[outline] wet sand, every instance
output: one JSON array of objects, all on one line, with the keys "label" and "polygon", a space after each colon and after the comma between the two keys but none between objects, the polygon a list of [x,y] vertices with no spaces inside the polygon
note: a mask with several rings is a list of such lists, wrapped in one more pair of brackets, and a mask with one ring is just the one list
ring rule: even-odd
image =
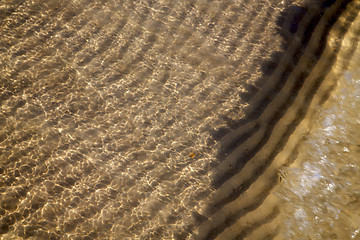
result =
[{"label": "wet sand", "polygon": [[[325,1],[309,4],[299,1],[127,1],[54,1],[9,1],[0,3],[0,200],[0,235],[2,239],[240,239],[270,239],[281,235],[280,199],[271,193],[279,182],[278,171],[289,158],[286,149],[296,145],[303,131],[295,132],[315,101],[324,102],[334,89],[337,81],[331,68],[340,59],[346,59],[357,45],[357,33],[350,44],[343,44],[346,34],[357,31],[359,1]],[[346,60],[339,72],[348,68]]]}]

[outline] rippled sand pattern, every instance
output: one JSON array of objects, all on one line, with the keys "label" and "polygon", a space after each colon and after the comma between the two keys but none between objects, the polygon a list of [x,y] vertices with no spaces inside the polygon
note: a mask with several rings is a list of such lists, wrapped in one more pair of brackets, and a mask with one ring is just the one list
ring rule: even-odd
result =
[{"label": "rippled sand pattern", "polygon": [[[185,231],[203,201],[212,191],[209,172],[215,160],[217,148],[211,136],[211,131],[241,117],[243,104],[239,94],[244,91],[241,86],[257,78],[260,74],[259,57],[268,59],[273,50],[280,49],[281,37],[272,34],[276,27],[274,23],[278,14],[286,5],[264,1],[256,3],[257,9],[242,2],[170,1],[24,1],[20,4],[10,1],[1,5],[4,14],[1,27],[1,209],[2,220],[1,232],[7,236],[72,239],[79,237],[98,238],[171,238]],[[253,20],[261,23],[254,28],[249,28]],[[261,9],[265,2],[269,7]]]},{"label": "rippled sand pattern", "polygon": [[311,120],[309,132],[299,144],[299,153],[296,164],[282,170],[283,181],[277,193],[286,203],[283,208],[286,218],[283,234],[289,239],[360,239],[360,192],[359,188],[360,168],[360,85],[360,48],[358,48],[351,62],[350,67],[339,79],[338,86],[329,99],[322,107],[317,109]]},{"label": "rippled sand pattern", "polygon": [[[328,34],[343,13],[348,13],[338,26],[340,35],[348,29],[358,10],[359,1],[323,1],[309,6],[300,1],[224,1],[199,0],[173,1],[169,0],[117,1],[76,0],[22,1],[8,1],[0,2],[0,238],[5,239],[213,239],[242,238],[277,217],[276,205],[263,205],[267,209],[257,220],[251,217],[247,226],[233,224],[261,204],[262,196],[240,200],[247,185],[252,184],[262,172],[255,166],[249,173],[256,172],[247,183],[235,181],[247,161],[255,161],[252,154],[242,151],[249,146],[254,153],[261,152],[263,142],[278,143],[271,137],[272,125],[279,124],[280,119],[293,123],[278,108],[278,100],[290,103],[282,109],[292,109],[292,102],[302,88],[302,84],[324,51]],[[257,239],[273,238],[277,233],[277,222],[262,232]],[[334,54],[341,45],[341,39],[333,44]],[[257,133],[264,133],[263,141],[259,143]],[[245,161],[236,157],[245,155],[250,158]],[[315,93],[304,93],[310,100]],[[309,101],[298,100],[306,107]],[[250,131],[242,135],[244,127]],[[261,189],[261,184],[255,184],[256,189]],[[266,189],[261,196],[270,194]],[[248,206],[249,202],[258,204]]]}]

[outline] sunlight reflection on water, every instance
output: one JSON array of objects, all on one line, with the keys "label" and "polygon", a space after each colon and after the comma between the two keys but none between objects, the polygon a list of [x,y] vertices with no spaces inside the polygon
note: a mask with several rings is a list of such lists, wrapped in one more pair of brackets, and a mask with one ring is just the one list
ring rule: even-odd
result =
[{"label": "sunlight reflection on water", "polygon": [[284,170],[285,178],[277,193],[286,203],[283,209],[286,217],[286,223],[283,230],[287,239],[360,239],[360,190],[359,186],[360,172],[360,83],[359,54],[357,53],[349,69],[339,81],[337,88],[322,107],[318,109],[312,118],[312,124],[309,134],[301,141],[298,159],[303,163],[297,167],[293,166]]}]

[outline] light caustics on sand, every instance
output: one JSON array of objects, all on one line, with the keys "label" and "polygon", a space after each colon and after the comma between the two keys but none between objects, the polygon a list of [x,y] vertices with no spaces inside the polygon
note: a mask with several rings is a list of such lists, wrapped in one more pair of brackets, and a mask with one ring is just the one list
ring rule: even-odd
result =
[{"label": "light caustics on sand", "polygon": [[286,201],[281,207],[285,217],[283,233],[288,239],[360,239],[360,190],[359,186],[360,172],[360,64],[360,50],[358,46],[348,69],[339,77],[338,85],[325,104],[318,108],[310,121],[309,132],[303,138],[299,144],[299,152],[295,165],[282,169],[283,181],[276,194]]},{"label": "light caustics on sand", "polygon": [[[321,1],[225,0],[173,0],[115,1],[79,0],[23,1],[0,2],[0,237],[6,239],[242,239],[302,238],[305,231],[312,229],[320,210],[307,208],[306,193],[297,191],[303,186],[299,174],[315,178],[332,193],[338,189],[345,191],[346,178],[335,183],[340,172],[329,174],[313,170],[321,163],[331,164],[330,157],[320,157],[309,162],[304,154],[318,144],[315,140],[308,142],[302,136],[316,131],[311,122],[315,119],[321,125],[326,114],[317,113],[338,105],[331,104],[341,89],[356,88],[355,75],[346,80],[340,79],[357,49],[360,27],[358,18],[360,2],[356,0]],[[328,137],[338,151],[359,152],[356,144]],[[357,236],[358,226],[352,225],[337,236]],[[303,230],[295,231],[292,220],[303,216]],[[356,195],[347,195],[350,208],[356,205]],[[351,175],[352,166],[347,162],[342,170]],[[342,214],[328,215],[345,221]],[[332,195],[339,209],[344,206]],[[341,128],[343,139],[347,138],[347,132]],[[351,118],[344,113],[343,119]]]},{"label": "light caustics on sand", "polygon": [[[283,207],[284,198],[291,201],[286,195],[278,199],[277,189],[283,180],[296,182],[298,176],[288,180],[287,173],[283,170],[288,166],[300,162],[297,158],[301,151],[308,151],[304,148],[300,149],[299,140],[308,133],[314,112],[319,109],[336,87],[337,82],[348,67],[349,62],[358,46],[360,27],[358,14],[359,8],[358,3],[354,2],[347,5],[347,9],[334,25],[327,36],[327,46],[319,60],[309,74],[304,78],[303,66],[307,65],[305,72],[309,69],[309,57],[317,50],[319,41],[329,19],[337,10],[335,4],[325,13],[314,31],[306,51],[283,87],[268,105],[260,117],[237,129],[223,139],[223,147],[225,148],[237,139],[246,138],[237,148],[236,147],[216,169],[217,173],[216,180],[219,186],[213,197],[214,208],[209,210],[214,212],[209,221],[200,226],[200,238],[207,239],[241,239],[245,238],[254,239],[276,238],[283,239],[300,239],[304,236],[318,236],[315,231],[307,235],[306,228],[299,230],[303,235],[291,232],[296,232],[287,225],[288,220],[284,212],[291,211]],[[276,81],[269,81],[269,86],[265,88],[264,92],[274,89],[270,84],[276,84]],[[287,191],[298,191],[301,186],[293,185]],[[347,233],[343,231],[336,236],[349,236],[354,233]],[[313,221],[311,226],[316,228],[316,221]],[[334,237],[333,233],[322,237]],[[299,227],[294,223],[291,228]],[[258,97],[263,99],[266,93]],[[328,221],[325,216],[321,221]],[[292,89],[299,91],[291,93]],[[317,193],[311,191],[310,195]],[[348,91],[352,91],[350,86]]]}]

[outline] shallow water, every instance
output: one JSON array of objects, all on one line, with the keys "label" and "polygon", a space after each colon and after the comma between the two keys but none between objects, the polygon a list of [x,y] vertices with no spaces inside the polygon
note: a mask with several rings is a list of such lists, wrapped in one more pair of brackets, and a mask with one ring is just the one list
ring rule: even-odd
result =
[{"label": "shallow water", "polygon": [[285,220],[284,228],[282,234],[288,239],[360,239],[360,144],[360,49],[358,48],[348,68],[338,81],[338,85],[324,105],[318,108],[311,120],[309,132],[299,144],[299,154],[295,165],[281,170],[282,183],[277,193],[286,203],[283,208]]},{"label": "shallow water", "polygon": [[[347,30],[359,8],[354,1],[329,1],[319,9],[303,5],[303,1],[222,1],[188,0],[100,1],[92,0],[15,1],[0,2],[0,85],[0,235],[2,239],[190,239],[238,239],[248,235],[251,239],[270,239],[278,234],[277,227],[288,221],[284,234],[289,238],[303,237],[306,225],[313,229],[313,222],[306,218],[303,230],[297,232],[291,220],[296,218],[304,198],[312,189],[304,191],[299,176],[306,167],[283,169],[283,184],[278,193],[288,204],[282,213],[288,220],[279,222],[277,202],[270,196],[270,205],[261,203],[277,183],[277,168],[267,168],[273,159],[266,156],[283,143],[276,132],[272,135],[273,125],[290,124],[298,120],[288,116],[284,119],[283,109],[296,112],[291,105],[302,87],[303,82],[322,54],[328,33],[340,16],[344,15],[337,30]],[[343,139],[331,140],[345,156],[358,151],[356,133],[347,140],[346,123],[340,123]],[[342,89],[355,89],[357,73],[352,70]],[[323,187],[322,179],[337,182],[337,175],[326,174],[318,170],[319,188]],[[303,141],[301,147],[307,152],[319,145],[313,142]],[[340,236],[356,235],[359,228],[353,225]],[[304,91],[309,100],[313,97],[310,82]],[[343,163],[345,171],[341,176],[350,176],[352,167]],[[346,182],[340,183],[341,195],[346,195]],[[353,119],[340,110],[340,106],[333,111],[340,111],[344,119]],[[299,99],[297,107],[307,105],[306,99]],[[258,238],[251,235],[257,228],[261,232]],[[323,120],[316,120],[314,126],[323,126]],[[316,169],[317,157],[309,168]],[[253,158],[246,152],[253,147]],[[317,111],[327,111],[326,104]],[[317,155],[326,156],[325,149]],[[245,193],[243,182],[250,190]],[[222,143],[230,135],[230,142]],[[251,118],[242,118],[252,112]],[[333,163],[328,156],[324,161]],[[338,121],[328,116],[332,123]],[[337,49],[338,43],[330,45]]]},{"label": "shallow water", "polygon": [[[282,38],[275,34],[277,27],[275,22],[279,14],[289,3],[269,4],[262,0],[259,6],[266,3],[266,8],[258,9],[239,1],[224,5],[221,1],[96,1],[88,0],[66,1],[35,1],[1,1],[1,74],[0,157],[1,215],[0,232],[3,238],[68,239],[84,238],[95,239],[184,238],[181,234],[190,235],[187,226],[191,225],[213,189],[211,185],[211,169],[216,160],[218,147],[212,136],[213,131],[242,116],[244,103],[239,95],[245,91],[243,86],[254,81],[261,73],[260,60],[269,58],[272,51],[281,50]],[[255,28],[248,28],[253,20],[261,23]],[[259,35],[258,27],[268,34]]]}]

